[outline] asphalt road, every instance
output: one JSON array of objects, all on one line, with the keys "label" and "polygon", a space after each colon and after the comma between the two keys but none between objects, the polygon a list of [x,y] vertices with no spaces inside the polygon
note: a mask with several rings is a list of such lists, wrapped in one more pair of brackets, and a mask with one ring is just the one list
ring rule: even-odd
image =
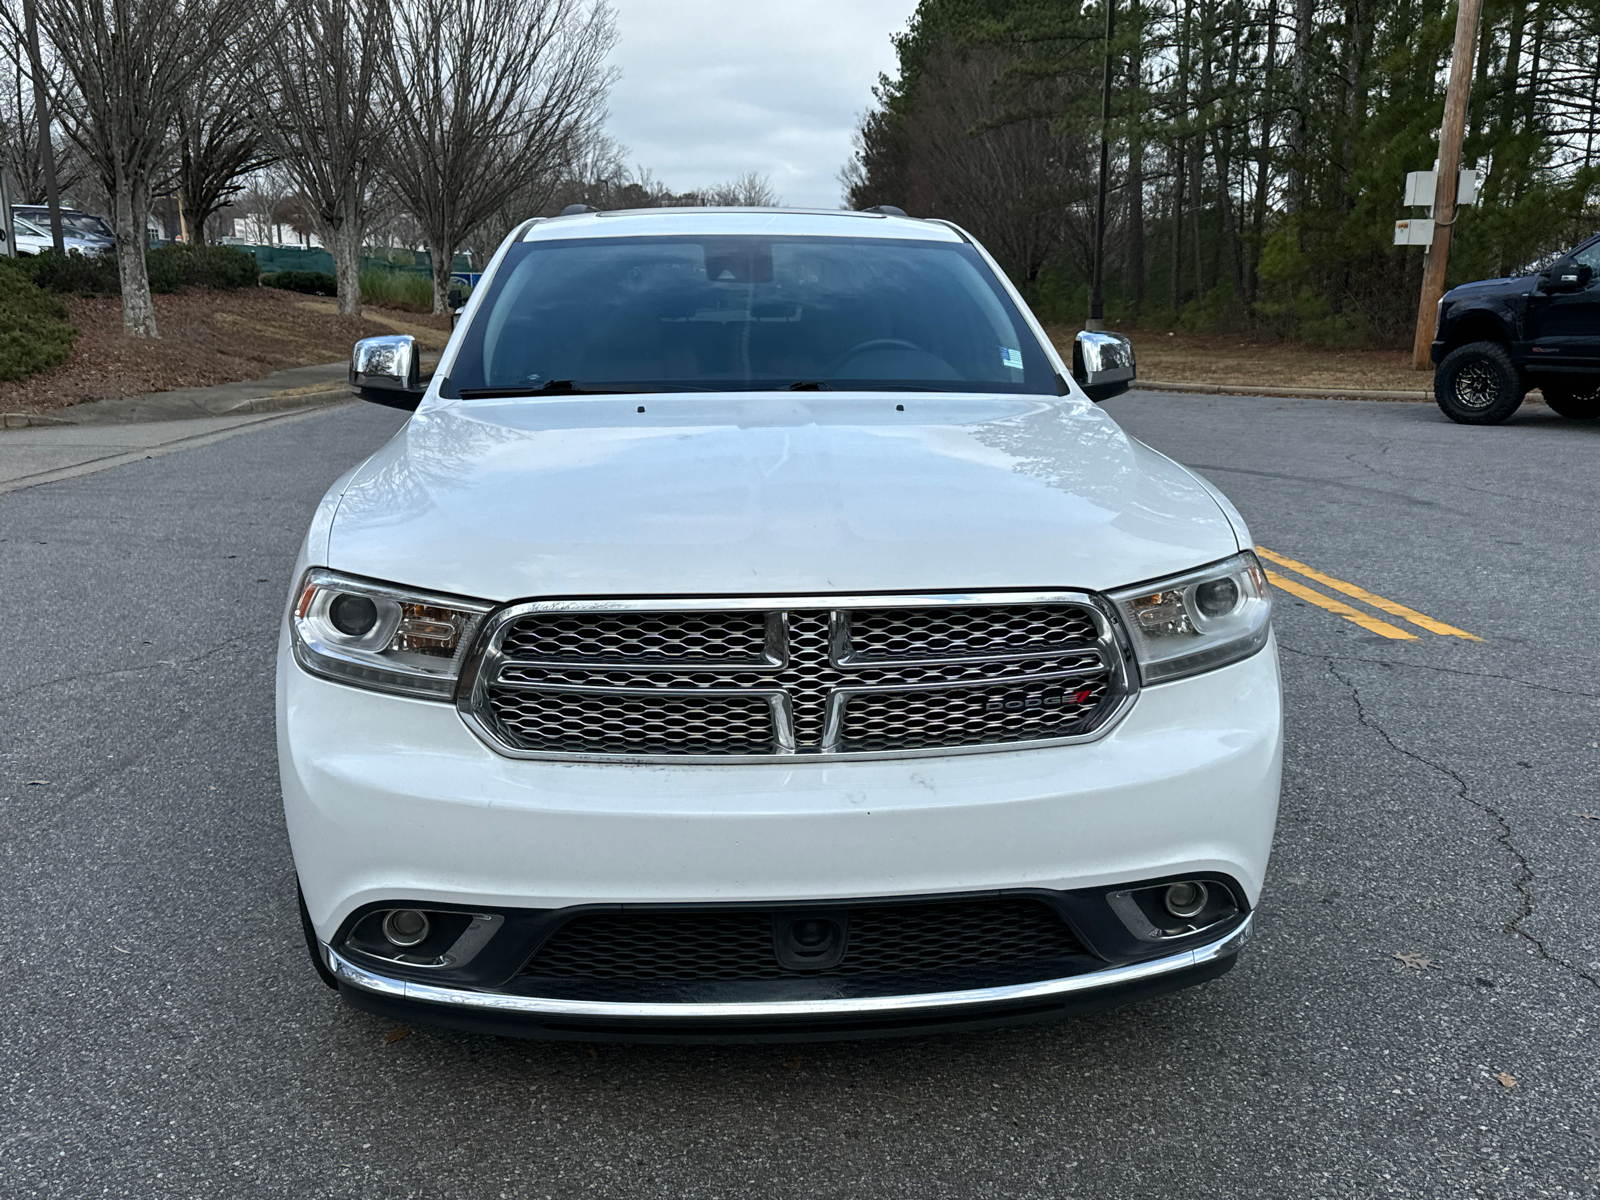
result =
[{"label": "asphalt road", "polygon": [[1395,639],[1280,591],[1277,619],[1288,699],[1287,771],[1277,846],[1253,941],[1234,973],[1198,989],[1055,1026],[897,1042],[730,1048],[543,1044],[402,1027],[347,1009],[312,976],[300,939],[275,774],[270,671],[276,624],[298,541],[319,493],[398,424],[395,413],[356,405],[270,423],[227,440],[0,495],[0,815],[5,968],[0,978],[0,1195],[7,1197],[785,1197],[895,1198],[1593,1197],[1600,1193],[1600,638],[1597,634],[1600,425],[1560,421],[1536,405],[1498,429],[1458,428],[1426,405],[1133,394],[1108,406],[1132,432],[1216,480],[1271,551],[1484,639],[1443,636],[1379,611]]}]

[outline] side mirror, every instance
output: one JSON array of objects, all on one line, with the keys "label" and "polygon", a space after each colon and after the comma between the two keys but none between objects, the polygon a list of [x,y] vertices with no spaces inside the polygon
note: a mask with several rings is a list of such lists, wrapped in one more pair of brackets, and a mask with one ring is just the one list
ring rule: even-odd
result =
[{"label": "side mirror", "polygon": [[464,310],[464,305],[452,308],[450,316],[450,323],[452,332],[456,327]]},{"label": "side mirror", "polygon": [[1570,292],[1580,290],[1587,287],[1593,277],[1593,269],[1585,263],[1558,263],[1541,274],[1540,289],[1547,292]]},{"label": "side mirror", "polygon": [[1075,338],[1072,369],[1075,380],[1092,401],[1098,403],[1125,392],[1136,377],[1136,363],[1133,347],[1128,339],[1118,334],[1095,331],[1080,331]]},{"label": "side mirror", "polygon": [[425,390],[421,382],[419,359],[415,338],[410,335],[391,335],[360,340],[354,344],[350,361],[349,380],[352,391],[362,399],[390,407],[413,411],[417,408]]}]

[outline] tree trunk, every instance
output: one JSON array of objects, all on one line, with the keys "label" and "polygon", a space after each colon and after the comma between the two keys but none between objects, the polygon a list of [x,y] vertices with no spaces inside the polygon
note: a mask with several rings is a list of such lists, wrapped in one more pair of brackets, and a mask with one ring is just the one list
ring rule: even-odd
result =
[{"label": "tree trunk", "polygon": [[1146,291],[1145,268],[1144,193],[1143,161],[1144,157],[1142,95],[1142,47],[1145,34],[1143,10],[1136,3],[1133,7],[1132,18],[1137,39],[1131,49],[1128,76],[1129,92],[1135,106],[1129,124],[1128,173],[1126,183],[1128,198],[1128,241],[1127,264],[1130,287],[1129,297],[1135,314],[1142,310]]},{"label": "tree trunk", "polygon": [[445,247],[430,240],[429,249],[433,270],[433,313],[438,314],[446,313],[454,251],[454,247]]},{"label": "tree trunk", "polygon": [[1512,6],[1508,45],[1500,81],[1500,109],[1497,133],[1500,138],[1509,138],[1515,129],[1517,110],[1517,86],[1520,78],[1524,31],[1527,11],[1523,4],[1517,3]]},{"label": "tree trunk", "polygon": [[349,316],[359,316],[361,312],[360,261],[364,230],[359,209],[359,198],[350,190],[341,200],[337,226],[329,223],[324,234],[335,263],[337,288],[337,303],[339,314]]},{"label": "tree trunk", "polygon": [[[1269,184],[1269,172],[1274,111],[1272,107],[1273,97],[1269,89],[1262,111],[1257,162],[1257,177],[1253,200],[1250,264],[1246,283],[1248,304],[1253,307],[1259,295],[1259,266],[1262,253]],[[1264,62],[1263,77],[1270,83],[1276,68],[1278,26],[1277,17],[1277,0],[1269,0],[1266,17],[1268,23],[1267,44]]]},{"label": "tree trunk", "polygon": [[1185,174],[1186,152],[1181,138],[1169,148],[1169,155],[1174,164],[1174,184],[1171,209],[1172,215],[1172,248],[1170,264],[1172,307],[1175,315],[1182,303],[1181,295],[1182,281],[1184,198],[1186,183]]},{"label": "tree trunk", "polygon": [[1291,83],[1294,114],[1289,133],[1289,165],[1287,207],[1291,215],[1304,211],[1307,203],[1305,176],[1307,145],[1309,94],[1309,76],[1308,61],[1310,34],[1315,12],[1315,0],[1295,0],[1295,24],[1294,47],[1291,63]]},{"label": "tree trunk", "polygon": [[119,166],[115,181],[113,201],[116,229],[118,266],[122,300],[124,331],[128,336],[155,339],[159,337],[150,291],[145,257],[146,231],[150,204],[147,184],[142,180],[130,180]]}]

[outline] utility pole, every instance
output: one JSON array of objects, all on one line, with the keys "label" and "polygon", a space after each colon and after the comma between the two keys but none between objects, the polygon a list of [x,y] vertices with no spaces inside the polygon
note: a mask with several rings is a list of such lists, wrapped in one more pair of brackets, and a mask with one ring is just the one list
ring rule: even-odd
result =
[{"label": "utility pole", "polygon": [[25,38],[27,42],[38,132],[38,146],[47,194],[53,249],[57,255],[65,254],[59,196],[55,171],[50,112],[43,74],[42,58],[39,47],[34,0],[23,0],[25,27]]},{"label": "utility pole", "polygon": [[1413,366],[1416,370],[1431,370],[1431,346],[1437,322],[1437,305],[1444,292],[1453,225],[1456,218],[1458,175],[1482,0],[1460,0],[1441,132],[1437,178],[1432,216],[1434,223],[1433,241],[1424,258],[1424,274],[1414,339]]},{"label": "utility pole", "polygon": [[1109,160],[1109,143],[1114,63],[1112,48],[1115,14],[1115,0],[1106,0],[1105,47],[1099,172],[1090,311],[1085,327],[1090,332],[1104,329],[1104,249],[1107,215]]}]

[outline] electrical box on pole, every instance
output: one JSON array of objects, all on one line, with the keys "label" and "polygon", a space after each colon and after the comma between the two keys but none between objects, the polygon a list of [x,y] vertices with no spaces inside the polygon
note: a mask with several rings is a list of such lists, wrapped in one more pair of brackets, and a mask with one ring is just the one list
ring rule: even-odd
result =
[{"label": "electrical box on pole", "polygon": [[[1404,205],[1408,207],[1420,207],[1433,208],[1437,186],[1437,170],[1409,172],[1406,177]],[[1458,181],[1456,202],[1458,206],[1474,204],[1477,197],[1478,183],[1478,171],[1473,168],[1463,168],[1458,171]]]}]

